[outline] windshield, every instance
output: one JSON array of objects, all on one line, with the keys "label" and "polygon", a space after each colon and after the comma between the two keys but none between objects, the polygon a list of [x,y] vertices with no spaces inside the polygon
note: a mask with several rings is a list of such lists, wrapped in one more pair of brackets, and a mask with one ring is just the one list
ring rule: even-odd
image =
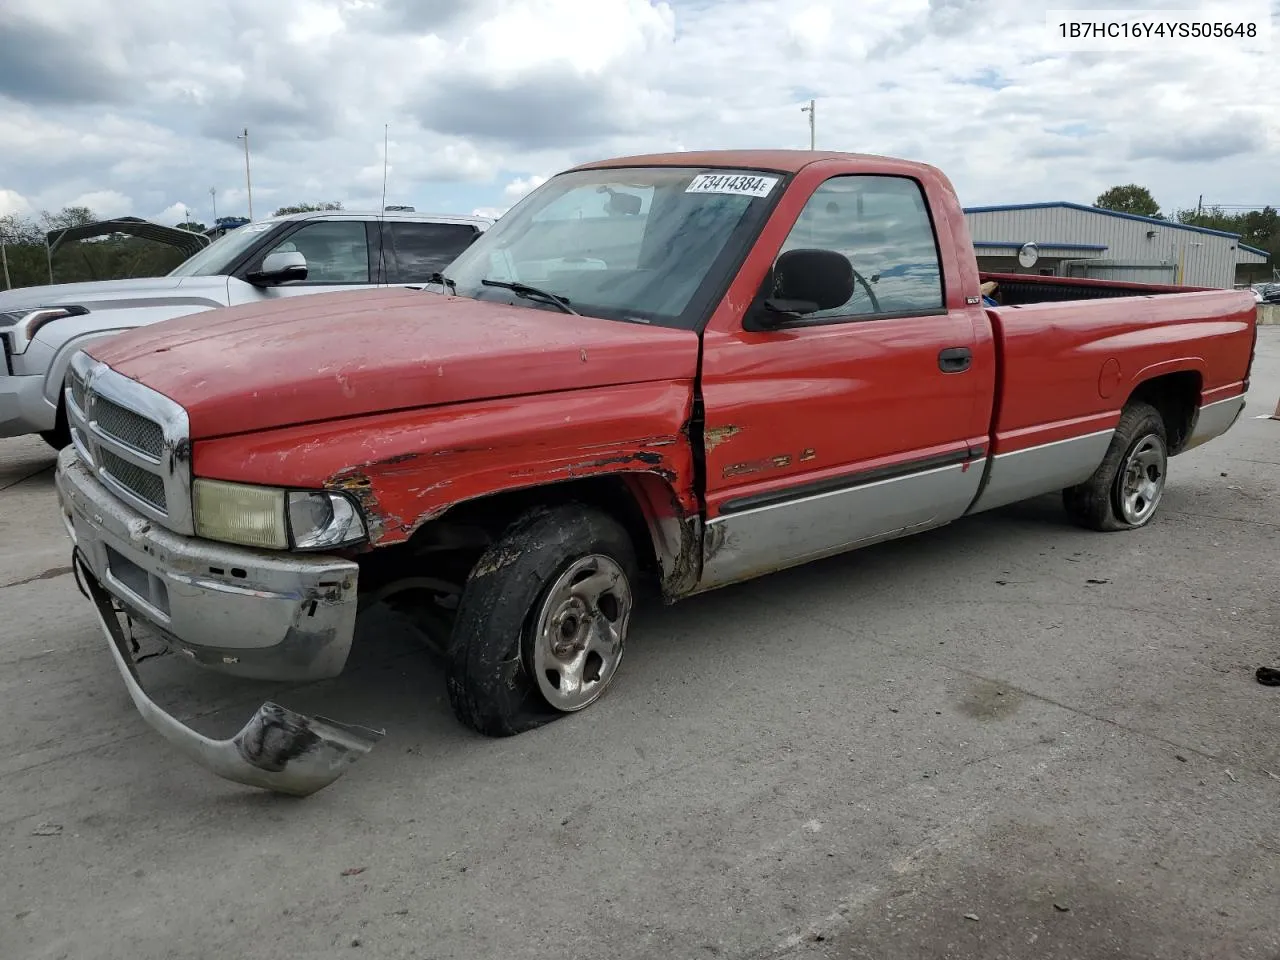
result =
[{"label": "windshield", "polygon": [[533,286],[569,303],[577,314],[692,328],[703,300],[715,285],[705,281],[727,269],[727,261],[743,248],[771,195],[780,190],[781,175],[691,168],[656,167],[587,170],[558,175],[507,213],[444,271],[459,295],[482,300],[499,300],[541,309],[558,309],[544,297],[511,291],[511,284]]},{"label": "windshield", "polygon": [[261,239],[263,233],[276,225],[276,221],[269,220],[246,224],[229,232],[169,272],[168,276],[178,277],[199,276],[217,276],[229,274],[231,265],[248,249]]}]

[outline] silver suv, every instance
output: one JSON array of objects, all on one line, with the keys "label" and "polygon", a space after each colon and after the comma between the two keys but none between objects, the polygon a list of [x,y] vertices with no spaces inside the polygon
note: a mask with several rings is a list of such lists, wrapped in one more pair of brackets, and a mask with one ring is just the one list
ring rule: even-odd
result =
[{"label": "silver suv", "polygon": [[398,212],[362,213],[340,211],[295,214],[252,222],[231,231],[162,277],[51,285],[0,291],[0,438],[38,433],[56,449],[67,445],[69,438],[62,388],[70,357],[85,343],[129,329],[196,312],[254,302],[351,288],[426,284],[494,222],[491,218]]}]

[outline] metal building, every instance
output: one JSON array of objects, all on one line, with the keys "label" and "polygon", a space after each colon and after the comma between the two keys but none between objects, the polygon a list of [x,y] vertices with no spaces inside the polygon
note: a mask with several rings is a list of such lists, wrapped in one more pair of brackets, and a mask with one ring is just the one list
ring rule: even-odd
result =
[{"label": "metal building", "polygon": [[[1239,273],[1247,281],[1250,265],[1266,265],[1269,253],[1240,243],[1239,235],[1067,202],[1050,202],[965,208],[965,213],[981,270],[993,272],[1030,272],[1039,274],[1227,288],[1237,285]],[[1026,243],[1035,243],[1039,255],[1032,267],[1020,266],[1018,252]]]}]

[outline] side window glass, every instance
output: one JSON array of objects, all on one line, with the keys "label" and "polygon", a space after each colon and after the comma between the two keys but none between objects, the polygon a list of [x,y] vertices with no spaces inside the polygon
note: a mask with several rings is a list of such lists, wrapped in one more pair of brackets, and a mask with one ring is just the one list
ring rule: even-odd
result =
[{"label": "side window glass", "polygon": [[426,283],[435,272],[444,272],[448,265],[474,240],[476,229],[468,224],[452,223],[400,222],[389,220],[384,222],[384,255],[388,271],[388,281],[392,283]]},{"label": "side window glass", "polygon": [[308,274],[305,283],[332,284],[371,284],[370,264],[365,222],[353,220],[319,221],[305,225],[267,252],[301,252],[307,260]]},{"label": "side window glass", "polygon": [[851,175],[832,178],[821,185],[809,199],[783,245],[783,249],[814,248],[840,252],[850,259],[857,274],[853,296],[841,307],[806,315],[810,318],[858,317],[898,313],[942,312],[944,303],[937,244],[922,191],[917,183],[901,176]]}]

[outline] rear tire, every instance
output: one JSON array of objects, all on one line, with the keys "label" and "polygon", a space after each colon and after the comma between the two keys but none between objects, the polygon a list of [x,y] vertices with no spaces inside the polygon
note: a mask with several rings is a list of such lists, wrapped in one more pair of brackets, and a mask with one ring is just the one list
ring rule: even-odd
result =
[{"label": "rear tire", "polygon": [[1132,402],[1123,411],[1104,460],[1088,481],[1063,491],[1063,503],[1069,519],[1078,526],[1104,532],[1136,529],[1148,524],[1155,515],[1163,494],[1167,477],[1167,433],[1163,418],[1155,408],[1144,402]]},{"label": "rear tire", "polygon": [[584,709],[604,694],[620,666],[634,600],[637,566],[634,548],[624,528],[605,513],[580,505],[533,509],[518,519],[487,549],[470,574],[460,602],[449,648],[447,686],[452,707],[460,722],[487,736],[510,736],[538,727],[569,713]]}]

